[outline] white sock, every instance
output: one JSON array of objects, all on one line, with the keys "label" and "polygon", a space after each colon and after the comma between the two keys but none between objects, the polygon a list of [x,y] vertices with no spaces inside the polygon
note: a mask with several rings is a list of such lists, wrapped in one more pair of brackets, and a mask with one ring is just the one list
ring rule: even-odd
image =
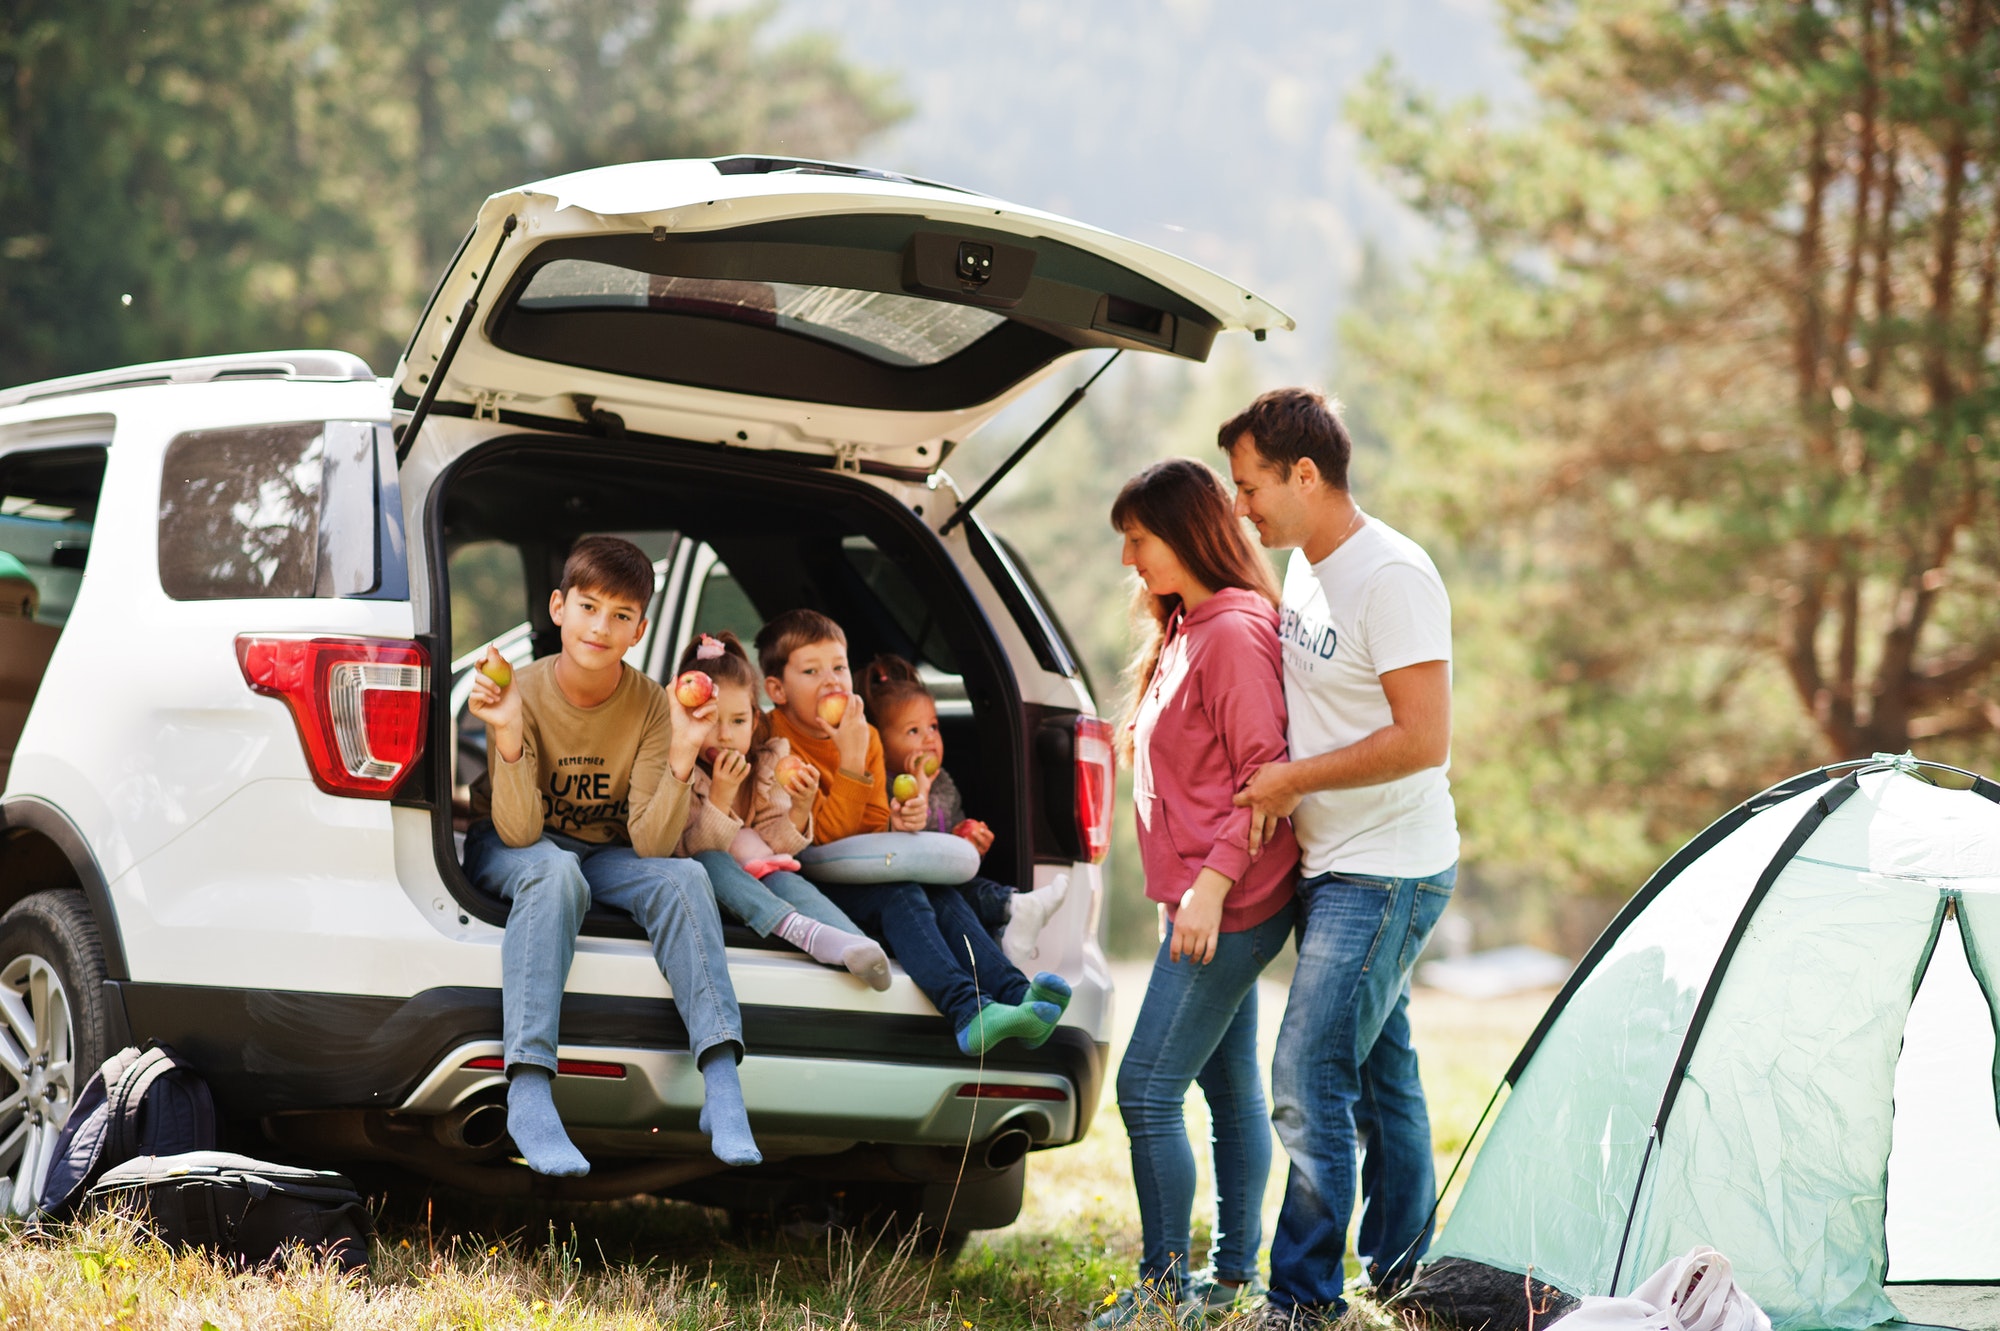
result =
[{"label": "white sock", "polygon": [[1058,874],[1046,886],[1024,893],[1017,893],[1012,901],[1010,918],[1002,937],[1002,947],[1009,960],[1025,972],[1039,956],[1038,937],[1049,917],[1059,909],[1069,888],[1068,874]]}]

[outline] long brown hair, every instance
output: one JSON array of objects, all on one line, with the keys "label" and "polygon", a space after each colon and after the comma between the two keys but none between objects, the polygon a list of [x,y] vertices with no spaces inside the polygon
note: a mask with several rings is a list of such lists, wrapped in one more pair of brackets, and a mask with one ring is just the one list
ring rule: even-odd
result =
[{"label": "long brown hair", "polygon": [[[1162,540],[1191,577],[1212,592],[1232,587],[1254,591],[1276,607],[1280,592],[1271,567],[1234,513],[1233,501],[1215,469],[1195,459],[1174,458],[1154,464],[1127,481],[1111,508],[1111,527],[1121,533],[1134,523]],[[1129,725],[1149,684],[1164,645],[1166,626],[1181,605],[1180,596],[1154,596],[1141,584],[1134,599],[1134,618],[1143,638],[1127,670],[1128,695],[1124,725],[1118,730],[1120,748],[1129,757]]]}]

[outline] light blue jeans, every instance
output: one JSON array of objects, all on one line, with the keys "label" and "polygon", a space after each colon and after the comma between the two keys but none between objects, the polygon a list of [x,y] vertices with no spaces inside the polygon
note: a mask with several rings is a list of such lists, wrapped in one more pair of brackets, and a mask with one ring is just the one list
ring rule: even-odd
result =
[{"label": "light blue jeans", "polygon": [[688,859],[639,856],[630,846],[592,844],[548,832],[528,847],[508,847],[488,820],[471,828],[465,848],[465,872],[480,887],[512,902],[502,943],[502,1005],[506,1065],[529,1064],[556,1072],[561,1000],[583,917],[593,901],[631,913],[644,930],[689,1036],[690,1050],[699,1062],[708,1049],[727,1044],[739,1060],[742,1052],[742,1025],[723,946],[719,913],[704,869]]},{"label": "light blue jeans", "polygon": [[1449,900],[1456,867],[1425,878],[1401,878],[1335,873],[1318,875],[1299,884],[1298,962],[1273,1061],[1273,1119],[1292,1166],[1271,1249],[1270,1304],[1331,1317],[1345,1310],[1343,1254],[1356,1183],[1357,1147],[1362,1204],[1356,1252],[1377,1286],[1405,1278],[1426,1250],[1434,1186],[1429,1120],[1407,1016],[1411,969]]},{"label": "light blue jeans", "polygon": [[691,857],[705,870],[719,906],[763,937],[769,937],[786,916],[795,911],[811,919],[859,936],[863,931],[802,875],[786,871],[774,871],[761,880],[746,871],[727,851],[704,851]]},{"label": "light blue jeans", "polygon": [[1162,942],[1134,1029],[1117,1074],[1118,1103],[1128,1136],[1142,1225],[1141,1277],[1163,1293],[1178,1296],[1189,1274],[1192,1210],[1196,1184],[1196,1164],[1183,1113],[1189,1083],[1199,1083],[1209,1106],[1216,1187],[1216,1209],[1209,1265],[1217,1278],[1233,1282],[1254,1279],[1261,1240],[1261,1206],[1271,1161],[1270,1129],[1257,1050],[1257,977],[1282,948],[1293,927],[1293,907],[1289,902],[1275,917],[1249,929],[1219,934],[1215,956],[1206,966],[1191,960],[1170,961],[1170,940]]}]

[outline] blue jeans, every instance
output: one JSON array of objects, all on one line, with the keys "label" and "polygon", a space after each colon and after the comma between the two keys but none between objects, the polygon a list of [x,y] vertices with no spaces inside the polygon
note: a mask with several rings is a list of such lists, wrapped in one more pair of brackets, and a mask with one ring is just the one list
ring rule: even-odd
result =
[{"label": "blue jeans", "polygon": [[1142,1226],[1141,1278],[1176,1296],[1188,1277],[1196,1164],[1183,1115],[1188,1084],[1198,1081],[1210,1108],[1216,1189],[1216,1212],[1209,1265],[1217,1278],[1234,1282],[1255,1278],[1261,1237],[1261,1206],[1271,1161],[1270,1131],[1257,1050],[1257,977],[1282,948],[1294,922],[1290,903],[1277,916],[1249,929],[1221,934],[1211,962],[1170,961],[1169,942],[1162,942],[1133,1033],[1117,1073],[1118,1102],[1129,1140]]},{"label": "blue jeans", "polygon": [[959,890],[965,895],[979,920],[996,940],[1000,939],[1012,917],[1013,898],[1017,894],[1013,886],[982,877],[974,877],[959,886]]},{"label": "blue jeans", "polygon": [[788,913],[795,912],[848,933],[861,934],[861,928],[800,874],[777,870],[760,880],[746,871],[727,851],[704,851],[691,857],[705,870],[719,905],[762,937],[769,937]]},{"label": "blue jeans", "polygon": [[954,1032],[962,1031],[987,1002],[1020,1003],[1026,995],[1029,980],[1010,963],[981,923],[959,887],[894,883],[825,885],[829,897],[857,920],[868,934],[885,943],[912,980],[950,1022]]},{"label": "blue jeans", "polygon": [[1344,1257],[1359,1147],[1362,1202],[1356,1252],[1377,1285],[1406,1278],[1429,1244],[1427,1221],[1435,1194],[1430,1127],[1407,1017],[1410,971],[1450,897],[1456,866],[1426,878],[1397,878],[1337,873],[1314,876],[1299,885],[1298,962],[1277,1043],[1273,1069],[1274,1124],[1292,1165],[1271,1249],[1270,1303],[1334,1315],[1343,1311]]},{"label": "blue jeans", "polygon": [[512,902],[502,943],[502,997],[505,1062],[556,1070],[561,1000],[583,917],[592,902],[625,910],[643,927],[688,1035],[697,1063],[708,1049],[727,1043],[740,1058],[743,1030],[722,941],[720,919],[705,871],[690,859],[639,856],[630,846],[593,844],[545,831],[537,842],[522,848],[507,847],[489,821],[474,824],[467,837],[464,869],[475,884]]}]

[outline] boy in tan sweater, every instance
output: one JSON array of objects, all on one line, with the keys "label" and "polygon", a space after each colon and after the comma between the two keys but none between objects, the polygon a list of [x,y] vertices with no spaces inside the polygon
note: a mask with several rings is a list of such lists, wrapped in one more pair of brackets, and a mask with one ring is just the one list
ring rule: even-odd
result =
[{"label": "boy in tan sweater", "polygon": [[622,660],[645,631],[645,610],[653,591],[653,565],[638,547],[616,537],[586,537],[572,548],[549,609],[561,632],[561,652],[511,672],[491,648],[475,673],[469,709],[487,726],[489,768],[474,791],[475,822],[467,838],[465,870],[477,885],[512,902],[502,946],[502,996],[509,1131],[531,1169],[569,1177],[587,1173],[590,1165],[567,1137],[553,1103],[560,1004],[583,916],[593,901],[628,911],[644,928],[690,1039],[706,1088],[701,1124],[717,1157],[735,1166],[759,1163],[736,1070],[742,1051],[741,1021],[724,951],[719,914],[704,870],[691,860],[670,858],[687,822],[693,767],[714,726],[714,703],[689,711],[670,693]]}]

